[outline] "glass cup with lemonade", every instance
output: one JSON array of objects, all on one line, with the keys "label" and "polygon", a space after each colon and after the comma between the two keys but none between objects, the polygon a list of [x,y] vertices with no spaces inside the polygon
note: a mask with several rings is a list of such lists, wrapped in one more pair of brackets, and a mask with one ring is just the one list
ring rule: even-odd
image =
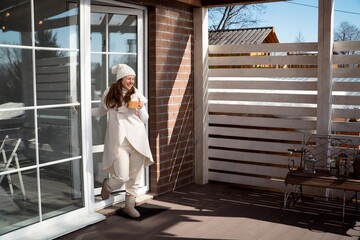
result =
[{"label": "glass cup with lemonade", "polygon": [[131,99],[129,103],[129,108],[136,109],[138,108],[139,102],[140,101],[139,97],[134,94],[131,96]]}]

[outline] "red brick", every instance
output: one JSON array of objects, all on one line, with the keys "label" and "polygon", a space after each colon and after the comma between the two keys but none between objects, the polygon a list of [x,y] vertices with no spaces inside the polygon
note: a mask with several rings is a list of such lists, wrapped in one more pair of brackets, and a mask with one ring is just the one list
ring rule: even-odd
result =
[{"label": "red brick", "polygon": [[193,55],[192,51],[193,47],[193,33],[192,10],[188,7],[172,4],[166,1],[155,1],[167,6],[161,7],[149,7],[149,96],[149,105],[150,123],[149,127],[151,147],[155,155],[156,163],[150,168],[150,175],[151,191],[157,194],[161,194],[186,185],[194,181],[194,173],[193,169],[194,163],[193,116]]}]

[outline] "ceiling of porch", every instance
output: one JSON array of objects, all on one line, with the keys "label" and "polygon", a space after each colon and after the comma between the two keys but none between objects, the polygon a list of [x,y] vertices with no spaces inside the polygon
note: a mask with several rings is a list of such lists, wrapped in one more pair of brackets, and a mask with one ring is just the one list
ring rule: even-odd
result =
[{"label": "ceiling of porch", "polygon": [[271,2],[282,1],[284,0],[228,0],[224,2],[225,1],[219,0],[177,0],[177,2],[185,3],[195,7],[217,7],[229,5],[244,4],[249,4],[266,3]]}]

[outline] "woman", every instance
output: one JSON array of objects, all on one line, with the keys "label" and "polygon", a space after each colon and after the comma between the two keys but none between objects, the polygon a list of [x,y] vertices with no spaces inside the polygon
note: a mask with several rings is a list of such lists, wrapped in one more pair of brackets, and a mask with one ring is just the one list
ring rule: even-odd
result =
[{"label": "woman", "polygon": [[110,198],[111,191],[121,188],[124,183],[125,185],[126,194],[124,211],[130,216],[135,218],[140,216],[139,212],[135,209],[135,200],[139,183],[145,167],[153,163],[153,160],[148,140],[146,129],[144,124],[147,122],[149,116],[144,105],[148,100],[134,87],[135,76],[136,76],[134,69],[125,64],[117,64],[112,69],[112,73],[116,75],[117,81],[104,91],[101,103],[98,108],[92,109],[92,116],[102,116],[108,113],[108,120],[105,138],[102,162],[102,168],[107,172],[111,174],[111,178],[105,178],[102,185],[101,196],[103,200]]}]

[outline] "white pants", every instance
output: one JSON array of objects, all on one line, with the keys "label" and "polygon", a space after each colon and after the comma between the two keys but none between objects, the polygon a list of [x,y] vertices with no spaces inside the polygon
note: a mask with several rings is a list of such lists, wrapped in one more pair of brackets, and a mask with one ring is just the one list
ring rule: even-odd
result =
[{"label": "white pants", "polygon": [[129,142],[126,137],[119,149],[119,156],[114,162],[112,166],[109,171],[112,175],[109,181],[109,186],[112,191],[121,188],[125,183],[125,189],[127,193],[132,195],[136,197],[137,195],[137,190],[139,186],[142,174],[143,174],[144,170],[145,157],[136,150]]}]

